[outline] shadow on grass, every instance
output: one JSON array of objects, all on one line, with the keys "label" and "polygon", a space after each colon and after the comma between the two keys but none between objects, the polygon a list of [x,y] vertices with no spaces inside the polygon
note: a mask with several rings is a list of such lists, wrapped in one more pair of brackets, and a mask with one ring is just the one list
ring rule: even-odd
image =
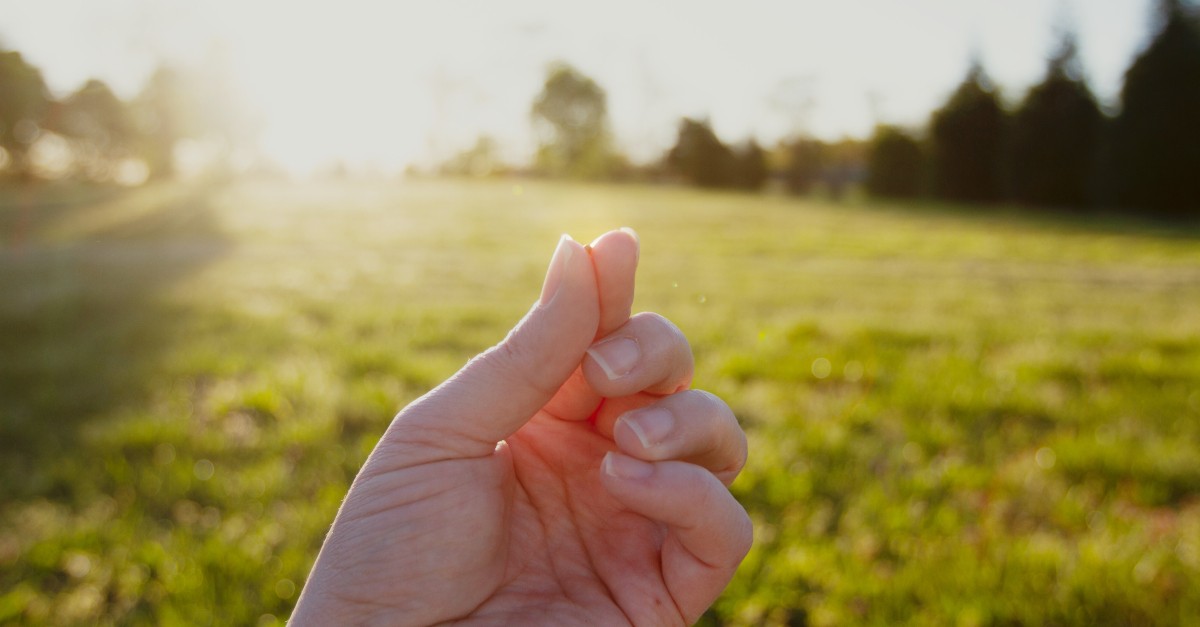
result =
[{"label": "shadow on grass", "polygon": [[[0,225],[15,228],[19,220],[29,236],[17,246],[10,230],[2,235],[8,246],[0,249],[0,501],[38,496],[61,499],[71,487],[55,484],[53,469],[60,458],[82,455],[78,439],[85,425],[121,404],[138,400],[148,394],[156,365],[168,350],[173,317],[161,298],[163,290],[226,253],[232,245],[220,232],[211,204],[214,187],[77,195],[77,202],[67,202],[71,194],[52,193],[50,199],[39,198],[37,190],[25,191],[24,202],[0,205]],[[54,242],[42,236],[50,225],[78,218],[94,226],[75,236]],[[123,206],[139,201],[143,207],[132,214],[124,213]],[[98,212],[111,212],[110,219],[95,221]],[[5,189],[5,199],[18,193]]]}]

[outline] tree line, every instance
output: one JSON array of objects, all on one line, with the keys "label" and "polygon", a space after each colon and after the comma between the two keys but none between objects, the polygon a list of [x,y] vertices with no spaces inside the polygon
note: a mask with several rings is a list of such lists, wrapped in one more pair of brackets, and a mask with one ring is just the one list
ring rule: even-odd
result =
[{"label": "tree line", "polygon": [[1013,112],[1005,109],[982,67],[977,62],[947,102],[932,115],[924,136],[892,127],[880,127],[872,138],[866,187],[874,195],[894,197],[929,196],[959,202],[987,203],[1005,201],[1082,211],[1099,207],[1121,207],[1169,218],[1200,218],[1200,57],[1200,22],[1179,2],[1164,2],[1160,9],[1159,30],[1150,44],[1132,63],[1125,74],[1118,113],[1111,117],[1103,112],[1084,79],[1073,37],[1065,35],[1041,82],[1032,87]]},{"label": "tree line", "polygon": [[101,80],[91,79],[62,99],[52,97],[39,69],[27,61],[18,51],[0,51],[0,174],[23,181],[46,176],[65,176],[100,182],[122,179],[122,170],[132,166],[141,173],[134,180],[171,178],[176,172],[176,150],[183,139],[205,140],[227,153],[253,135],[253,121],[230,102],[232,92],[223,74],[214,68],[184,69],[162,66],[149,77],[139,94],[129,102],[121,99]]},{"label": "tree line", "polygon": [[[539,147],[529,171],[546,176],[586,179],[645,179],[677,181],[702,187],[758,190],[775,180],[792,193],[802,194],[821,186],[835,196],[857,182],[875,196],[898,198],[924,197],[971,203],[1009,202],[1080,210],[1120,206],[1169,218],[1200,218],[1200,18],[1180,0],[1159,0],[1155,37],[1126,71],[1117,115],[1105,114],[1087,84],[1073,37],[1065,34],[1043,77],[1010,112],[979,61],[974,62],[964,80],[921,130],[880,125],[868,141],[823,142],[812,138],[792,139],[766,149],[753,139],[732,145],[722,142],[707,119],[681,119],[673,146],[657,162],[635,167],[618,150],[609,127],[606,94],[593,80],[566,64],[552,65],[529,113]],[[42,175],[47,161],[56,162],[57,174],[98,181],[116,180],[124,166],[138,164],[147,179],[170,178],[176,171],[176,149],[182,139],[203,139],[225,154],[253,140],[256,124],[235,102],[220,70],[163,68],[152,74],[137,97],[124,102],[102,81],[91,79],[63,99],[52,98],[39,70],[14,51],[0,51],[0,175],[27,179]],[[497,144],[486,137],[441,165],[445,174],[480,174],[502,169]]]},{"label": "tree line", "polygon": [[[787,140],[769,152],[752,140],[731,146],[721,141],[708,120],[684,118],[678,125],[677,139],[661,160],[635,173],[645,178],[676,180],[701,187],[758,190],[775,178],[792,193],[806,193],[821,184],[835,196],[852,183],[860,181],[871,195],[895,198],[934,198],[957,202],[986,204],[1006,201],[1080,211],[1113,206],[1169,218],[1200,218],[1200,19],[1179,0],[1162,0],[1158,7],[1157,34],[1126,71],[1117,115],[1107,116],[1086,83],[1073,36],[1065,33],[1042,78],[1012,111],[1007,109],[978,59],[942,107],[932,113],[925,129],[909,130],[881,124],[866,144],[849,140],[832,144],[809,138]],[[534,170],[549,175],[597,178],[630,176],[631,167],[612,151],[607,132],[604,91],[571,67],[553,67],[531,113],[542,144]]]}]

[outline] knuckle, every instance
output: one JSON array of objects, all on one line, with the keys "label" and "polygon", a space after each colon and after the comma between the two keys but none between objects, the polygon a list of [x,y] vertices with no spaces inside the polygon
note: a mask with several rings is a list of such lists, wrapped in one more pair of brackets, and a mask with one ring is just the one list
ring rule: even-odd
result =
[{"label": "knuckle", "polygon": [[688,342],[686,337],[683,333],[675,324],[665,317],[655,312],[641,312],[631,317],[631,321],[638,327],[642,328],[648,333],[665,336],[675,341],[680,342],[686,346]]},{"label": "knuckle", "polygon": [[753,523],[739,503],[738,507],[739,513],[739,519],[732,535],[734,541],[733,547],[737,556],[736,563],[740,563],[750,551],[753,545],[754,537],[754,530]]},{"label": "knuckle", "polygon": [[639,325],[656,325],[660,324],[673,326],[667,318],[656,312],[640,312],[630,317],[631,323]]},{"label": "knuckle", "polygon": [[483,367],[488,376],[496,378],[511,386],[529,388],[545,395],[551,395],[556,391],[555,387],[546,383],[538,374],[538,366],[536,358],[520,341],[514,341],[514,336],[510,337],[475,358]]},{"label": "knuckle", "polygon": [[715,413],[719,415],[729,414],[730,418],[733,416],[724,400],[715,394],[706,390],[694,389],[684,393],[691,397],[692,401],[701,407],[708,410],[706,413]]},{"label": "knuckle", "polygon": [[739,443],[739,448],[744,452],[746,448],[746,437],[738,419],[726,402],[718,396],[708,391],[697,389],[679,393],[691,407],[690,413],[709,417],[713,427],[718,433],[734,436]]}]

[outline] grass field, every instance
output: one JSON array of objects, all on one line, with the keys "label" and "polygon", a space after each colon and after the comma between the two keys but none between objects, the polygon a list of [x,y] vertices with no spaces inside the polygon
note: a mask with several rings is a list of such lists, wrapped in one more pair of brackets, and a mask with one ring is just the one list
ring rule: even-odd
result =
[{"label": "grass field", "polygon": [[637,228],[643,243],[637,309],[662,312],[688,333],[697,358],[696,386],[719,393],[735,408],[751,439],[751,461],[733,489],[756,521],[757,543],[729,590],[704,620],[713,624],[1146,625],[1192,624],[1200,614],[1200,233],[1111,220],[1091,225],[1026,213],[815,201],[654,188],[424,181],[388,184],[241,183],[222,187],[153,187],[121,193],[50,186],[0,195],[0,624],[272,624],[286,618],[350,479],[395,411],[501,337],[537,296],[546,262],[561,231],[585,240],[621,224]]}]

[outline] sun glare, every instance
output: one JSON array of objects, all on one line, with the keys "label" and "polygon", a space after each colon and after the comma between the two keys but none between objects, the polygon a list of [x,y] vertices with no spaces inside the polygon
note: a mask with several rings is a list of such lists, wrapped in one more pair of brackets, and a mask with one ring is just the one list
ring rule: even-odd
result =
[{"label": "sun glare", "polygon": [[259,118],[259,148],[270,161],[294,173],[307,173],[336,163],[394,171],[423,156],[431,111],[428,97],[419,92],[421,78],[414,68],[420,54],[402,38],[388,38],[377,32],[378,24],[394,24],[399,17],[381,9],[374,14],[356,16],[363,29],[344,28],[347,15],[330,10],[306,7],[288,11],[287,26],[281,28],[280,13],[258,5],[242,14],[238,23],[227,29],[225,44],[235,61],[235,80],[244,92],[243,97]]},{"label": "sun glare", "polygon": [[[1054,2],[1016,0],[1001,7],[978,0],[915,0],[910,3],[747,2],[735,11],[717,3],[615,1],[599,5],[573,5],[540,0],[514,0],[508,3],[382,3],[352,0],[335,3],[291,3],[274,0],[214,0],[204,3],[150,3],[137,18],[79,0],[45,0],[6,18],[5,45],[25,51],[44,68],[55,92],[69,93],[91,76],[105,79],[124,97],[134,97],[157,61],[185,65],[201,62],[212,48],[220,49],[231,84],[256,118],[248,144],[273,165],[300,174],[337,166],[394,173],[409,164],[433,165],[471,147],[480,136],[490,136],[511,163],[527,162],[535,148],[527,114],[550,62],[563,59],[605,88],[612,130],[623,151],[635,161],[655,160],[670,146],[681,116],[708,118],[724,141],[737,142],[753,137],[768,145],[797,132],[832,140],[847,136],[866,137],[877,122],[919,126],[964,75],[972,52],[979,54],[1006,98],[1017,98],[1040,76],[1053,35]],[[1146,0],[1105,5],[1063,0],[1078,24],[1087,73],[1103,103],[1113,101],[1129,58],[1139,47]],[[76,21],[66,26],[53,13],[71,13]],[[99,19],[115,29],[92,28]]]}]

